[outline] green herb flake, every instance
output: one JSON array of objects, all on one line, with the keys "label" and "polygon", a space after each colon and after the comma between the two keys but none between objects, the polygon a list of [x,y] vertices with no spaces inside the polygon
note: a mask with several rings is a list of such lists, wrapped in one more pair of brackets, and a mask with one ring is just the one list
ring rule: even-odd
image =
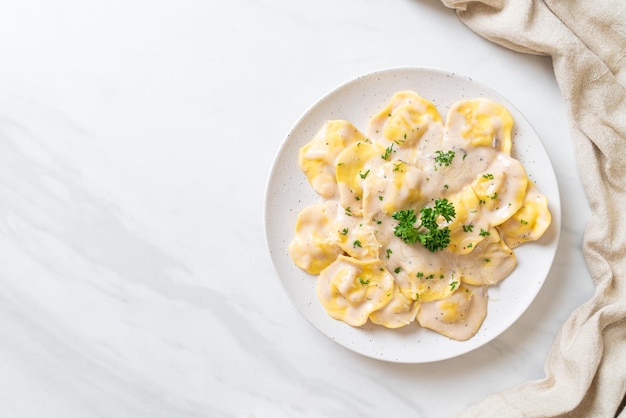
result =
[{"label": "green herb flake", "polygon": [[435,157],[435,163],[439,164],[441,166],[449,166],[454,158],[455,154],[455,152],[451,150],[446,152],[441,151],[443,150],[438,150],[436,151],[435,152],[436,156]]},{"label": "green herb flake", "polygon": [[385,153],[382,155],[381,156],[382,159],[387,160],[388,160],[390,156],[393,151],[393,144],[390,145],[390,146],[385,149]]}]

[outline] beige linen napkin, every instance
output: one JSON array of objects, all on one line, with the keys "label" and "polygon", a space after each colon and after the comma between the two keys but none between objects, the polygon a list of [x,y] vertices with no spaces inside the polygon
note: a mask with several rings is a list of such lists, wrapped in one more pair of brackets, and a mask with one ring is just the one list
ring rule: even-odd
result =
[{"label": "beige linen napkin", "polygon": [[[563,325],[552,346],[545,363],[546,378],[528,382],[488,397],[462,413],[462,417],[626,417],[624,402],[626,391],[626,0],[570,1],[544,0],[498,0],[464,1],[442,0],[446,6],[456,9],[459,17],[469,28],[490,40],[517,51],[552,56],[556,78],[567,105],[578,168],[592,214],[584,236],[583,253],[596,290],[593,297],[573,313]],[[546,141],[562,141],[564,138],[542,138]]]}]

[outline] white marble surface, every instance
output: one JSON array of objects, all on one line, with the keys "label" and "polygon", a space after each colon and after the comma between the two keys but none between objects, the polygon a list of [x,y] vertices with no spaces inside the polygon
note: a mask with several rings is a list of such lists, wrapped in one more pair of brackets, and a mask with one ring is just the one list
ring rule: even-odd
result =
[{"label": "white marble surface", "polygon": [[[490,43],[467,29],[452,12],[433,0],[333,0],[131,1],[25,0],[4,4],[0,20],[0,417],[25,417],[442,417],[451,415],[491,394],[543,375],[544,359],[561,324],[594,291],[581,255],[582,235],[589,212],[578,178],[565,109],[548,58],[519,54]],[[339,84],[363,73],[395,66],[425,66],[460,72],[499,91],[518,107],[543,139],[560,182],[563,229],[555,263],[537,300],[515,325],[487,346],[445,362],[419,365],[392,364],[365,358],[340,347],[309,325],[289,302],[276,275],[265,244],[263,221],[264,189],[274,155],[294,122],[313,102]]]}]

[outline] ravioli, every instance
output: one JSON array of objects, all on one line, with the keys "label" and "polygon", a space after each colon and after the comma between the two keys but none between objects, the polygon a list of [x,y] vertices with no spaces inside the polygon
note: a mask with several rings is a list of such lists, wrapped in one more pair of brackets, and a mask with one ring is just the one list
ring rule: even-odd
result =
[{"label": "ravioli", "polygon": [[386,306],[393,299],[394,281],[392,276],[384,268],[381,260],[361,260],[345,256],[341,256],[320,273],[317,282],[317,291],[319,299],[330,316],[354,326],[360,326],[366,323],[372,313]]},{"label": "ravioli", "polygon": [[343,120],[331,120],[326,122],[311,141],[302,148],[299,153],[299,163],[300,167],[315,191],[325,198],[332,198],[337,196],[337,189],[335,169],[336,169],[335,162],[337,155],[343,151],[348,146],[354,143],[365,140],[364,136],[354,125],[347,121]]},{"label": "ravioli", "polygon": [[[514,248],[527,242],[541,239],[552,220],[547,198],[528,177],[523,165],[511,155],[514,121],[504,106],[484,98],[461,100],[451,106],[444,121],[435,105],[413,91],[403,90],[393,95],[385,106],[370,119],[364,134],[347,120],[328,120],[299,153],[299,164],[312,188],[319,194],[321,201],[302,210],[295,225],[295,236],[289,247],[290,256],[298,267],[317,277],[317,297],[329,316],[357,328],[368,322],[394,330],[414,324],[456,340],[465,341],[478,333],[487,313],[489,288],[506,279],[518,264]],[[445,216],[435,210],[442,201],[454,210]],[[428,235],[437,239],[437,246],[425,245]],[[411,220],[400,233],[401,218]]]},{"label": "ravioli", "polygon": [[342,253],[337,236],[334,232],[333,223],[336,216],[337,204],[331,200],[323,203],[307,207],[299,214],[295,228],[296,234],[289,246],[289,252],[292,259],[297,266],[309,273],[314,274],[318,274],[338,257]]},{"label": "ravioli", "polygon": [[423,303],[417,317],[419,324],[423,327],[430,329],[455,340],[462,341],[468,340],[476,334],[485,318],[487,313],[487,291],[485,287],[480,287],[468,285],[461,285],[457,291],[447,297],[434,301]]}]

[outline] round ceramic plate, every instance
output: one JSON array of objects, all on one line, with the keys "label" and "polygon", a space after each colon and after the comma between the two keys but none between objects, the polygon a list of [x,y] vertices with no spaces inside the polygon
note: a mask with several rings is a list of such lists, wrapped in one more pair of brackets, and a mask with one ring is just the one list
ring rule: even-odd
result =
[{"label": "round ceramic plate", "polygon": [[[315,327],[338,344],[366,356],[387,361],[406,363],[423,363],[444,360],[469,352],[491,341],[512,325],[527,309],[543,285],[555,256],[560,230],[560,204],[558,187],[554,171],[545,148],[529,123],[512,104],[498,93],[465,77],[443,71],[420,68],[400,68],[376,72],[359,77],[335,89],[312,106],[295,125],[284,141],[278,152],[267,184],[265,208],[265,226],[266,238],[272,259],[285,291],[300,313]],[[515,250],[518,264],[514,271],[498,285],[490,287],[487,317],[476,335],[468,341],[459,342],[419,326],[416,322],[403,328],[392,330],[368,322],[365,326],[357,328],[331,318],[318,300],[315,289],[316,277],[301,270],[293,262],[288,253],[288,246],[294,236],[294,227],[299,212],[305,207],[322,201],[309,184],[298,164],[298,150],[310,141],[326,120],[345,118],[364,133],[370,118],[384,108],[393,94],[401,90],[412,90],[433,103],[444,118],[452,103],[465,98],[486,97],[505,106],[515,119],[512,155],[523,163],[530,178],[535,181],[540,191],[548,197],[553,223],[539,241],[523,244]]]}]

